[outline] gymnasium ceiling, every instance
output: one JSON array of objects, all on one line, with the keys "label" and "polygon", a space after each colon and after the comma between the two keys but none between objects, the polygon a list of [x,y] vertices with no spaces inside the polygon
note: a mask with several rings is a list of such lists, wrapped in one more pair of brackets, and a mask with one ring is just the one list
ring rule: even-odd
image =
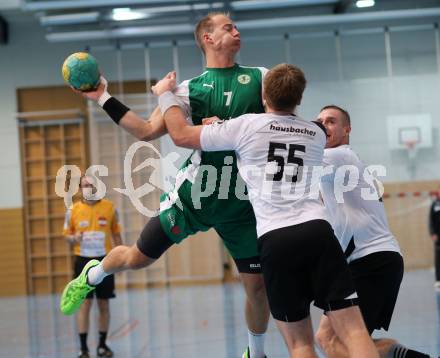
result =
[{"label": "gymnasium ceiling", "polygon": [[0,13],[8,22],[8,14],[15,18],[21,14],[30,16],[38,22],[44,31],[46,40],[50,42],[93,41],[147,41],[154,38],[172,37],[177,39],[191,36],[194,23],[203,15],[210,11],[228,11],[236,22],[240,31],[258,35],[279,31],[307,31],[311,29],[351,27],[385,26],[397,24],[435,24],[440,21],[440,0],[376,0],[374,7],[358,8],[355,0],[231,0],[227,1],[205,0],[0,0]]}]

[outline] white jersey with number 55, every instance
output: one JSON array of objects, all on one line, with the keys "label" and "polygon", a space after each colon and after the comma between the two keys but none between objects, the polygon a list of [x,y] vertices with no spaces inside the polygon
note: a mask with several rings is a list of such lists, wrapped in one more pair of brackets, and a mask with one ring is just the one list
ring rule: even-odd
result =
[{"label": "white jersey with number 55", "polygon": [[326,210],[319,198],[319,170],[322,166],[323,154],[326,141],[326,136],[324,128],[315,122],[306,121],[294,115],[279,115],[271,113],[247,114],[224,122],[202,127],[201,144],[202,150],[209,151],[236,150],[239,171],[246,184],[257,221],[257,233],[259,238],[269,231],[317,219],[327,220]]}]

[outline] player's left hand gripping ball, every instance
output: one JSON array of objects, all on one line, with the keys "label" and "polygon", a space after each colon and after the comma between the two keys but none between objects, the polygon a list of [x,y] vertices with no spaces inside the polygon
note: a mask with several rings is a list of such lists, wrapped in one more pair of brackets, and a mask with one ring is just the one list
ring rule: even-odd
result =
[{"label": "player's left hand gripping ball", "polygon": [[91,91],[97,88],[100,82],[100,74],[97,61],[92,55],[84,52],[76,52],[67,57],[62,66],[62,75],[66,83],[67,83],[74,88],[81,91]]}]

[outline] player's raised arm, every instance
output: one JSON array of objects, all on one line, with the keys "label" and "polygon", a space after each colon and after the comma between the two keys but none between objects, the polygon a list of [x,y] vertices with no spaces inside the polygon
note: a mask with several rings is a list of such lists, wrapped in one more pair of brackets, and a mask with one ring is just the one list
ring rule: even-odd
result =
[{"label": "player's raised arm", "polygon": [[84,92],[71,88],[75,92],[81,94],[84,98],[92,100],[98,103],[111,118],[114,122],[123,128],[128,132],[140,140],[149,141],[157,138],[167,133],[167,129],[159,108],[157,106],[147,121],[131,110],[115,98],[111,96],[107,90],[108,84],[105,78],[101,76],[101,81],[97,88],[93,91]]},{"label": "player's raised arm", "polygon": [[[193,149],[201,149],[200,137],[202,130],[203,125],[192,126],[187,123],[183,110],[176,104],[175,104],[170,107],[164,112],[164,119],[169,133],[175,145],[182,147]],[[166,92],[172,96],[175,96],[170,92]]]},{"label": "player's raised arm", "polygon": [[152,92],[159,97],[159,106],[167,128],[167,130],[173,141],[177,146],[195,149],[200,149],[200,138],[201,126],[195,126],[189,125],[185,111],[185,103],[172,93],[176,86],[176,73],[174,71],[168,73],[165,77],[158,81],[156,85],[152,87]]}]

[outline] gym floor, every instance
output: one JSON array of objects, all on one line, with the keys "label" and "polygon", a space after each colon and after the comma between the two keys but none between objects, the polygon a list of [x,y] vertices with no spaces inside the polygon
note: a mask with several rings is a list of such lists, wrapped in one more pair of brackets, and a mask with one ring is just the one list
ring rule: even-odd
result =
[{"label": "gym floor", "polygon": [[[247,343],[247,333],[243,313],[244,292],[239,284],[227,284],[187,287],[159,288],[118,292],[117,297],[111,303],[112,315],[108,343],[115,352],[115,357],[194,358],[209,356],[211,358],[239,358]],[[74,319],[63,315],[58,311],[59,295],[0,298],[0,357],[46,358],[75,357],[79,349]],[[436,357],[440,354],[440,292],[435,292],[433,288],[434,273],[429,270],[406,272],[389,332],[378,332],[375,336],[386,336],[395,338],[405,345]],[[269,358],[287,357],[287,351],[272,319],[266,339],[266,350]],[[92,319],[89,337],[89,347],[94,358],[97,340],[97,325]],[[321,313],[315,309],[311,309],[315,328]]]}]

